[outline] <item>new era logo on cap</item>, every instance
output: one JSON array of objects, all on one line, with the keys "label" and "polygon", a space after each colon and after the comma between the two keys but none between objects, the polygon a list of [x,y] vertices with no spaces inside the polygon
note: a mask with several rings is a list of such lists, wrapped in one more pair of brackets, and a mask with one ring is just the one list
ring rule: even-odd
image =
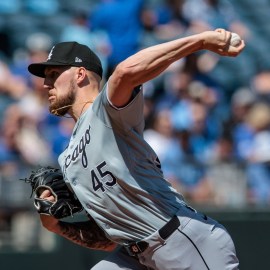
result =
[{"label": "new era logo on cap", "polygon": [[75,62],[82,62],[82,60],[80,58],[76,57],[75,60]]},{"label": "new era logo on cap", "polygon": [[100,59],[98,57],[90,48],[85,45],[74,42],[62,42],[55,45],[51,50],[49,54],[46,62],[36,63],[30,64],[28,67],[29,72],[39,77],[45,77],[44,71],[47,66],[71,66],[84,67],[88,70],[92,71],[99,75],[102,79],[102,74],[103,72]]}]

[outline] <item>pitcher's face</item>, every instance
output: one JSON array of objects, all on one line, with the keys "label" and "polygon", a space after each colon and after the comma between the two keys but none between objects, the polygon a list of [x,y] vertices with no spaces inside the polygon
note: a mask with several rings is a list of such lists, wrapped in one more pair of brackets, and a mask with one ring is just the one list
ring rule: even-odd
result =
[{"label": "pitcher's face", "polygon": [[61,67],[55,66],[53,67],[47,67],[45,73],[44,88],[48,90],[49,110],[51,113],[60,116],[62,116],[68,113],[75,101],[76,97],[76,85],[74,79],[74,69],[69,67]]}]

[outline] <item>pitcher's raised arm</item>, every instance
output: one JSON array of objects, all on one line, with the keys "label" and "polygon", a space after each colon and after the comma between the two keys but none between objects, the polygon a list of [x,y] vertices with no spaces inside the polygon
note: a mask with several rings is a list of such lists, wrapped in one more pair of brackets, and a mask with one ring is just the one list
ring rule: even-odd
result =
[{"label": "pitcher's raised arm", "polygon": [[223,56],[236,57],[245,47],[244,40],[239,47],[234,47],[230,45],[231,32],[222,29],[218,29],[214,31],[207,31],[197,34],[181,38],[171,41],[146,48],[131,56],[119,64],[116,68],[109,81],[109,86],[108,93],[110,101],[116,106],[120,107],[125,105],[129,102],[133,88],[158,76],[174,62],[199,50],[208,50]]}]

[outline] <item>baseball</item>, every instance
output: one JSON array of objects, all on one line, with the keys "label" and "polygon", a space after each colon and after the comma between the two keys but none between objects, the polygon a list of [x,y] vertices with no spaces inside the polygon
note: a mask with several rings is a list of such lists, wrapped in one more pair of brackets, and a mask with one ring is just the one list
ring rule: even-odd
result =
[{"label": "baseball", "polygon": [[241,43],[241,38],[238,34],[234,33],[231,33],[230,45],[234,47],[236,47],[240,45]]}]

